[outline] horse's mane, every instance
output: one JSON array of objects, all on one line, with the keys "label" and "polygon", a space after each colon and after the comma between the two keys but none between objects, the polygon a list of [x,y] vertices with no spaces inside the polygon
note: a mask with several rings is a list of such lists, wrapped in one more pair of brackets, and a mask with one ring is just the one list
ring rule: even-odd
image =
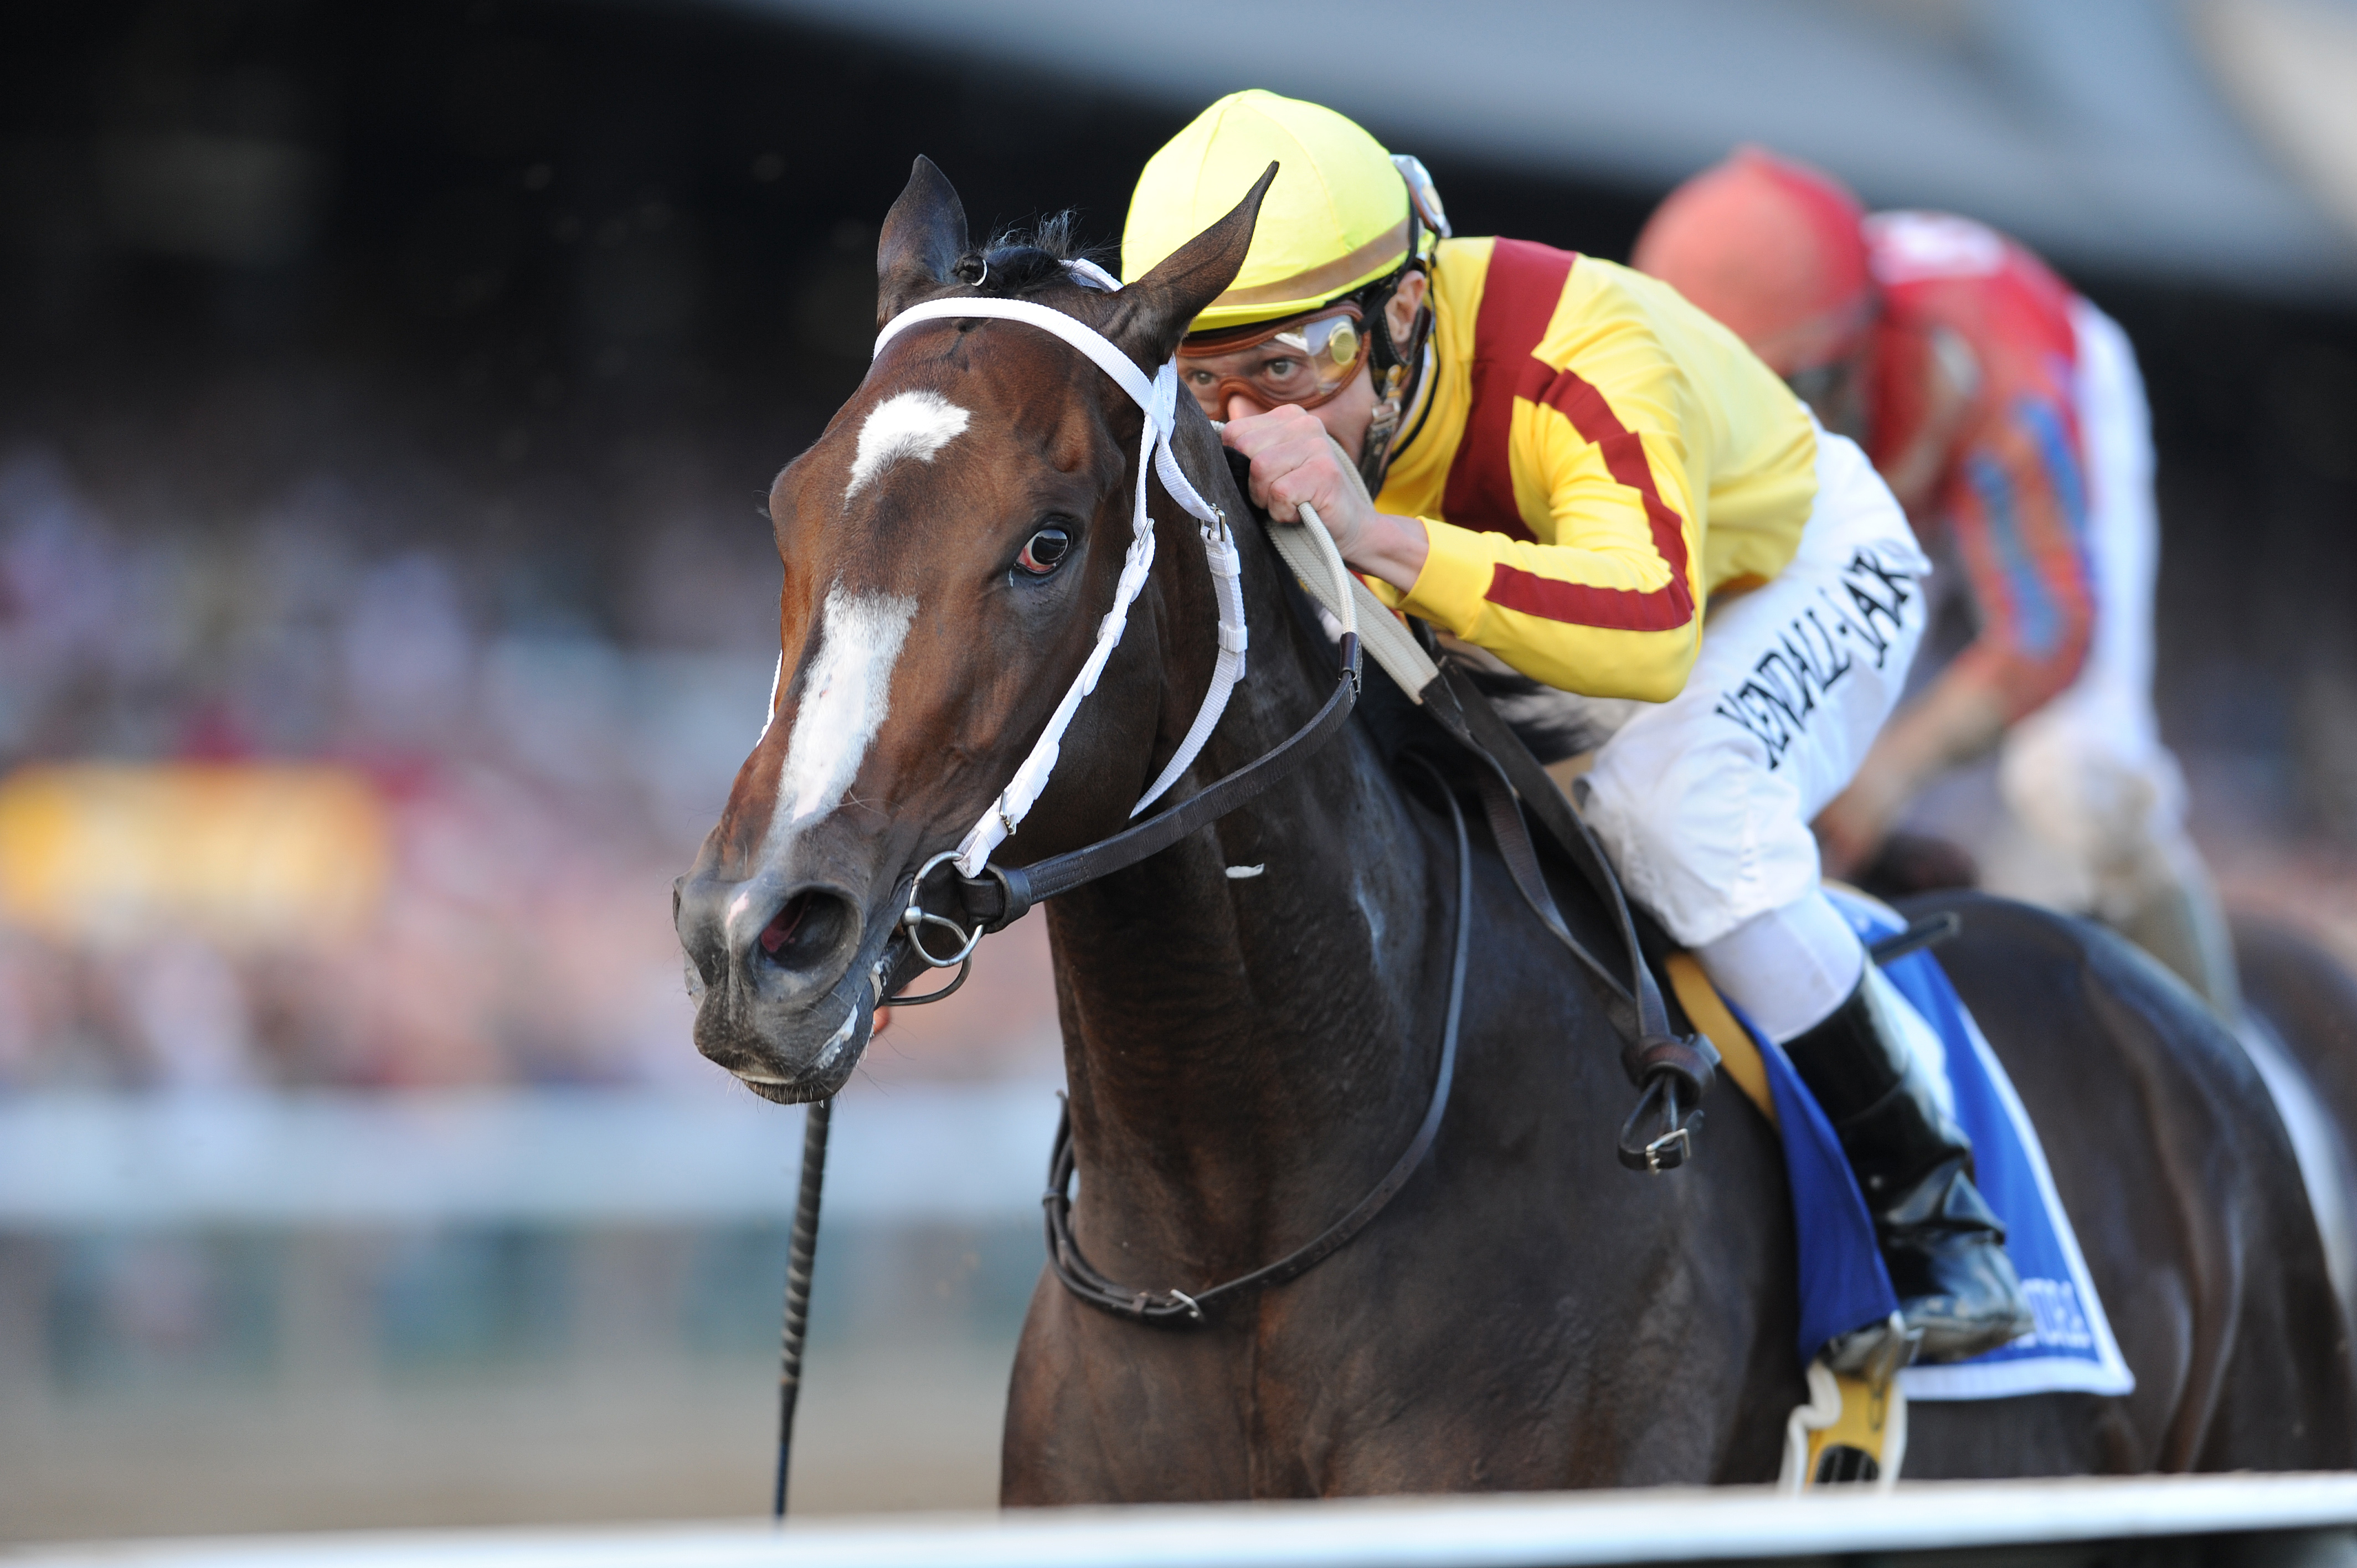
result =
[{"label": "horse's mane", "polygon": [[1027,295],[1050,285],[1068,282],[1066,262],[1096,259],[1077,237],[1077,213],[1068,209],[1048,216],[1028,230],[1011,227],[999,230],[985,245],[967,252],[955,265],[954,275],[986,295],[1014,297]]}]

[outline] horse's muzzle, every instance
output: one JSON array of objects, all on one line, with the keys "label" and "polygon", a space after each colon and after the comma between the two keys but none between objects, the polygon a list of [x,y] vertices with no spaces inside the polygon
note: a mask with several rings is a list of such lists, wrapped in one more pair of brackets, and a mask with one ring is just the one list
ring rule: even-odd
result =
[{"label": "horse's muzzle", "polygon": [[821,883],[787,886],[767,875],[738,882],[691,872],[674,886],[675,926],[691,967],[691,986],[702,983],[694,1036],[699,1050],[765,1098],[790,1104],[826,1098],[840,1089],[858,1062],[870,1033],[876,1006],[896,968],[895,927],[889,910],[871,918],[850,891]]}]

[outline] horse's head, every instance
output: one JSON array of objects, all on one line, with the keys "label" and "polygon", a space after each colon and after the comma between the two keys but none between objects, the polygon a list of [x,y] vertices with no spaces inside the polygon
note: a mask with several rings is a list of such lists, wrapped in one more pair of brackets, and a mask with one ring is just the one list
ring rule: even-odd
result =
[{"label": "horse's head", "polygon": [[[956,843],[1008,782],[1090,652],[1128,547],[1141,413],[1111,379],[1059,338],[1014,321],[963,318],[920,321],[894,338],[822,436],[776,479],[769,502],[785,578],[780,605],[781,659],[768,725],[737,777],[726,811],[675,893],[675,927],[703,990],[694,1033],[699,1048],[768,1098],[791,1102],[832,1095],[858,1061],[878,998],[919,966],[896,932],[911,876],[927,858]],[[878,327],[915,304],[940,298],[1025,295],[1087,322],[1151,375],[1243,263],[1266,177],[1229,216],[1119,294],[1087,291],[1039,247],[970,248],[962,203],[937,167],[921,157],[886,222],[879,247]],[[1025,850],[1045,854],[1113,831],[1151,772],[1168,647],[1157,650],[1152,603],[1141,599],[1127,638],[1066,740],[1066,760],[1027,826]],[[1168,506],[1156,507],[1167,542],[1181,536]]]}]

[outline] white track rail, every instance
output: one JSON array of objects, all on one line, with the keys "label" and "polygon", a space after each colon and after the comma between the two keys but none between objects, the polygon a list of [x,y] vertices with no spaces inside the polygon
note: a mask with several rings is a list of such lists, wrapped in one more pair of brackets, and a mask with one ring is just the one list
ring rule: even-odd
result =
[{"label": "white track rail", "polygon": [[[1685,1563],[1979,1549],[2005,1552],[2075,1543],[2357,1528],[2357,1475],[2220,1477],[1916,1485],[1891,1493],[1785,1498],[1761,1489],[1663,1490],[918,1516],[795,1522],[783,1530],[740,1523],[598,1530],[377,1533],[0,1548],[5,1568],[1505,1568]],[[2348,1562],[2347,1543],[2320,1552],[2261,1552],[2257,1562]]]},{"label": "white track rail", "polygon": [[[0,1095],[0,1230],[47,1231],[192,1225],[693,1224],[784,1219],[793,1212],[802,1116],[717,1082],[687,1091],[603,1090]],[[1038,1223],[1039,1193],[1057,1113],[1055,1080],[964,1085],[855,1086],[837,1104],[831,1145],[828,1219],[858,1223]]]}]

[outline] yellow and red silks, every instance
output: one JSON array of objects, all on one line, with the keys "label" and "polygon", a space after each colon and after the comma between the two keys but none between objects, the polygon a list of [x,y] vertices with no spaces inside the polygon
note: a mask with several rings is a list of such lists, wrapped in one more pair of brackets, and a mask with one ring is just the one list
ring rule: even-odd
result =
[{"label": "yellow and red silks", "polygon": [[1553,686],[1593,695],[1665,700],[1681,690],[1696,652],[1709,595],[1773,578],[1792,558],[1814,498],[1815,432],[1802,404],[1738,340],[1662,284],[1610,263],[1519,241],[1444,241],[1434,264],[1434,361],[1377,505],[1426,521],[1431,553],[1412,591],[1384,597]]}]

